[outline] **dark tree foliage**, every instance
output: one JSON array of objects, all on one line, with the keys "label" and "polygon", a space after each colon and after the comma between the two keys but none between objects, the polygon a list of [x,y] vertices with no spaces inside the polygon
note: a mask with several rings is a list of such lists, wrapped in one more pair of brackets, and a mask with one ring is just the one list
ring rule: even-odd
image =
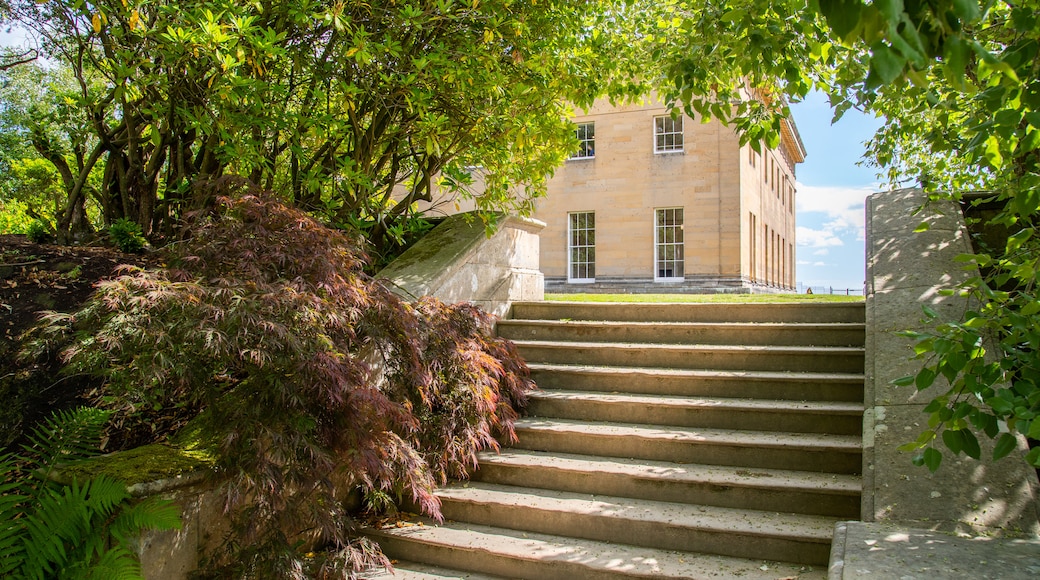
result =
[{"label": "dark tree foliage", "polygon": [[[216,208],[193,216],[184,241],[164,249],[167,268],[158,271],[134,270],[101,285],[89,304],[74,316],[55,315],[36,333],[41,345],[62,345],[70,372],[94,374],[105,379],[104,405],[115,410],[117,429],[157,439],[189,423],[200,441],[215,454],[228,510],[235,515],[235,533],[221,553],[213,554],[212,568],[241,577],[295,576],[310,565],[324,575],[345,576],[379,552],[350,536],[352,522],[341,501],[356,487],[372,500],[403,497],[439,519],[439,504],[432,492],[435,481],[464,474],[480,449],[497,447],[496,437],[511,437],[516,411],[532,386],[526,367],[510,344],[493,336],[491,317],[468,305],[449,306],[428,298],[413,307],[361,272],[365,259],[358,239],[330,229],[241,180],[225,178],[211,184]],[[326,559],[301,559],[298,547],[328,546]]]}]

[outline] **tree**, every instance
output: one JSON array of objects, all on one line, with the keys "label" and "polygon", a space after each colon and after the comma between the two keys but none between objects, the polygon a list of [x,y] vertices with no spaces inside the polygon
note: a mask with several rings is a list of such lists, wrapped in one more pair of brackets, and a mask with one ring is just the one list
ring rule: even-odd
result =
[{"label": "tree", "polygon": [[[232,173],[248,176],[259,184],[283,192],[287,199],[336,223],[364,226],[378,250],[393,228],[438,186],[474,196],[480,210],[530,211],[532,199],[543,193],[545,178],[565,156],[573,139],[565,114],[567,103],[587,104],[616,78],[609,56],[590,49],[603,42],[586,31],[603,23],[605,3],[571,1],[541,4],[495,1],[363,4],[323,2],[156,2],[104,0],[97,2],[12,2],[14,18],[42,38],[42,50],[51,58],[66,64],[80,84],[75,103],[86,113],[96,143],[87,156],[83,172],[103,164],[102,202],[105,223],[124,216],[139,222],[145,231],[173,231],[184,211],[213,201],[193,198],[192,181]],[[469,167],[483,167],[486,188],[467,192]],[[74,187],[69,200],[82,194]]]},{"label": "tree", "polygon": [[[925,390],[942,376],[951,387],[927,406],[930,429],[904,448],[917,451],[915,462],[937,470],[943,455],[935,446],[939,438],[954,455],[964,452],[978,460],[980,452],[975,432],[997,439],[993,457],[1000,458],[1015,449],[1015,433],[1040,440],[1040,302],[1037,295],[1037,273],[1040,268],[1040,220],[1040,4],[1034,1],[1006,3],[953,0],[922,4],[885,1],[866,5],[853,0],[818,2],[837,36],[859,57],[840,64],[838,80],[848,99],[886,114],[889,122],[876,136],[868,151],[894,184],[918,182],[933,196],[960,199],[965,192],[990,191],[990,200],[1001,208],[990,225],[1006,229],[1006,240],[961,258],[965,263],[982,271],[959,290],[978,305],[960,321],[938,324],[933,332],[906,333],[917,340],[916,352],[926,362],[916,375],[899,380]],[[1034,448],[1025,459],[1040,467],[1040,448]],[[1001,434],[1001,421],[1011,430]],[[987,349],[997,350],[988,362]]]},{"label": "tree", "polygon": [[449,306],[429,297],[411,306],[361,271],[365,258],[360,238],[332,230],[239,179],[223,178],[213,185],[219,208],[196,214],[191,238],[160,250],[166,268],[132,271],[99,285],[97,294],[76,314],[51,313],[32,333],[37,356],[61,349],[69,373],[102,378],[100,402],[114,411],[109,446],[166,437],[186,425],[184,439],[210,453],[234,532],[211,558],[210,567],[224,569],[216,577],[298,578],[306,568],[317,577],[350,577],[369,564],[388,564],[366,540],[357,537],[355,515],[342,507],[345,497],[359,489],[374,508],[382,508],[405,496],[434,518],[441,518],[434,482],[462,476],[475,465],[477,452],[514,437],[513,423],[533,384],[515,346],[493,335],[493,317],[465,304]]},{"label": "tree", "polygon": [[89,233],[94,227],[88,216],[86,194],[73,199],[70,194],[76,187],[77,175],[84,174],[87,178],[80,187],[97,199],[96,190],[92,189],[91,173],[85,169],[85,155],[91,140],[89,133],[85,131],[86,117],[73,101],[74,81],[67,69],[61,67],[45,68],[36,63],[24,63],[0,71],[0,166],[0,194],[3,200],[23,204],[29,216],[45,224],[66,223],[64,235]]}]

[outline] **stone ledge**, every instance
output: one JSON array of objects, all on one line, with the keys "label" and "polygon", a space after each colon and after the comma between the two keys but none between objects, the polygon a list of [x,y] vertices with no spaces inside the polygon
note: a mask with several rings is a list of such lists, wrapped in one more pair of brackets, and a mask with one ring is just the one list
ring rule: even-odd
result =
[{"label": "stone ledge", "polygon": [[1040,577],[1040,539],[1005,539],[981,537],[971,538],[900,525],[858,522],[841,522],[836,525],[829,568],[829,579],[834,580],[896,578],[903,580],[971,579],[996,580],[1030,580]]}]

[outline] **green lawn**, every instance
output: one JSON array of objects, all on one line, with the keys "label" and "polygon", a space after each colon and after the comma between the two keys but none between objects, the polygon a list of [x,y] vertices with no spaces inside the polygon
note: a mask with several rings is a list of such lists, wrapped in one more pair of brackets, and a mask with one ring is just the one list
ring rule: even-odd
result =
[{"label": "green lawn", "polygon": [[545,294],[546,301],[601,302],[687,303],[757,303],[790,302],[856,302],[863,301],[863,296],[854,296],[819,294],[633,294],[604,294],[583,293],[579,294]]}]

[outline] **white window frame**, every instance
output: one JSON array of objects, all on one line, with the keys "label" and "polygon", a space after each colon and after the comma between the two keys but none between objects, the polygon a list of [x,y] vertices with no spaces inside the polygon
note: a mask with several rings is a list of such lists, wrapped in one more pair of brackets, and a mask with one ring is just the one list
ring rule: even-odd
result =
[{"label": "white window frame", "polygon": [[[595,211],[580,211],[578,212],[568,212],[567,247],[567,278],[569,283],[595,283]],[[575,261],[576,253],[583,254],[584,260]]]},{"label": "white window frame", "polygon": [[583,160],[595,158],[595,121],[575,123],[575,134],[579,142],[579,149],[570,158],[570,160]]},{"label": "white window frame", "polygon": [[[680,207],[668,207],[666,208],[655,208],[654,215],[654,259],[653,263],[654,271],[654,281],[659,282],[685,281],[684,223],[684,209]],[[672,224],[660,223],[667,220],[667,212],[672,212]],[[673,249],[671,259],[668,258],[668,248]],[[664,275],[665,272],[671,272],[672,276]],[[678,223],[674,223],[676,215],[678,216]],[[675,275],[676,270],[680,270],[680,275]],[[666,268],[668,264],[672,265],[671,269]]]},{"label": "white window frame", "polygon": [[662,115],[653,117],[653,132],[654,154],[671,154],[684,153],[683,115],[674,118],[669,115]]}]

